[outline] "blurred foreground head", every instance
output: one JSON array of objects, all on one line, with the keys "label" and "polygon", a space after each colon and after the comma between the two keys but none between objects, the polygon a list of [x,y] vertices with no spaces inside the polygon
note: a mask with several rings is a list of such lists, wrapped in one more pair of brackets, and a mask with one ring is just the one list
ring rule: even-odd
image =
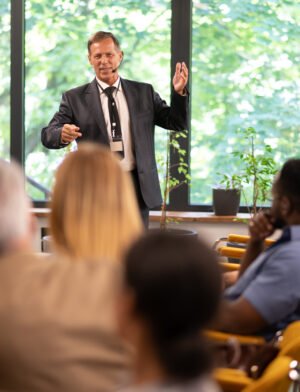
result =
[{"label": "blurred foreground head", "polygon": [[31,244],[33,229],[32,221],[29,210],[30,206],[30,202],[25,191],[25,181],[23,173],[21,169],[17,163],[13,162],[10,163],[0,159],[0,255],[7,252],[15,250],[26,250]]},{"label": "blurred foreground head", "polygon": [[[209,247],[197,238],[184,236],[180,237],[173,234],[161,232],[146,235],[137,241],[129,251],[125,259],[124,288],[120,298],[120,322],[121,332],[130,339],[137,348],[147,347],[146,338],[154,348],[158,362],[166,375],[168,379],[191,380],[209,369],[209,358],[201,337],[201,330],[206,327],[216,313],[221,293],[221,281],[219,267],[214,253]],[[148,354],[142,353],[143,357]]]},{"label": "blurred foreground head", "polygon": [[111,260],[119,260],[122,254],[131,243],[142,232],[142,226],[129,174],[123,171],[116,157],[106,148],[98,144],[88,143],[81,143],[78,150],[67,155],[58,169],[56,173],[51,205],[50,226],[55,249],[76,258],[94,259],[105,258]]}]

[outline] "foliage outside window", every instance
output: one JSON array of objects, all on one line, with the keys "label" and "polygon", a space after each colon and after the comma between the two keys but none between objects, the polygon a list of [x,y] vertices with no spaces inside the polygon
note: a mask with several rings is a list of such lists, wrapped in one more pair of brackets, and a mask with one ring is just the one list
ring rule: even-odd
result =
[{"label": "foliage outside window", "polygon": [[[26,0],[26,32],[25,36],[26,70],[25,82],[26,136],[25,150],[26,162],[26,174],[34,179],[47,188],[51,188],[54,171],[66,152],[65,150],[48,150],[42,147],[40,140],[41,128],[47,124],[59,106],[61,95],[65,90],[87,83],[92,80],[94,76],[88,62],[86,43],[90,35],[98,30],[112,31],[120,40],[124,55],[124,59],[120,71],[122,77],[151,83],[159,94],[167,100],[170,94],[170,27],[171,19],[170,0],[121,0],[112,2],[111,0],[58,0],[52,1]],[[163,140],[167,132],[158,129],[156,133],[156,144],[158,152],[164,144]],[[42,199],[44,195],[31,186],[28,190],[31,197],[35,199]]]},{"label": "foliage outside window", "polygon": [[0,158],[5,159],[9,159],[10,143],[10,1],[0,1],[0,49],[1,53],[0,58],[0,81],[1,79],[0,88]]},{"label": "foliage outside window", "polygon": [[299,48],[300,26],[300,0],[279,0],[275,1],[259,0],[193,0],[192,79],[192,88],[191,173],[190,204],[211,204],[211,187],[217,183],[218,172],[234,172],[234,160],[229,159],[231,152],[243,146],[244,141],[236,135],[236,129],[253,127],[259,132],[258,145],[270,144],[275,151],[274,158],[279,166],[290,157],[300,156],[300,55]]}]

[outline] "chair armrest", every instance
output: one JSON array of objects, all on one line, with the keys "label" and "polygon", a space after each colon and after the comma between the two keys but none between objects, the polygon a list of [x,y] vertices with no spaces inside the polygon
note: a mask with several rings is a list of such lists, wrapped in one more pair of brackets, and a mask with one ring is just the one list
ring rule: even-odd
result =
[{"label": "chair armrest", "polygon": [[[228,241],[230,242],[234,242],[246,244],[249,242],[250,237],[249,235],[245,235],[229,234],[227,238]],[[272,245],[275,241],[274,239],[267,238],[264,242],[266,246],[268,246]]]},{"label": "chair armrest", "polygon": [[224,256],[234,258],[241,259],[245,253],[245,249],[241,248],[232,247],[226,246],[222,246],[217,249],[218,253],[222,256]]},{"label": "chair armrest", "polygon": [[264,338],[260,336],[248,335],[241,335],[237,334],[229,333],[213,330],[205,330],[204,335],[205,336],[210,340],[212,340],[218,342],[225,342],[233,338],[237,339],[240,343],[244,344],[261,345],[265,344],[266,342]]},{"label": "chair armrest", "polygon": [[240,264],[236,263],[224,262],[219,262],[219,264],[221,268],[222,272],[226,272],[237,271],[240,269]]}]

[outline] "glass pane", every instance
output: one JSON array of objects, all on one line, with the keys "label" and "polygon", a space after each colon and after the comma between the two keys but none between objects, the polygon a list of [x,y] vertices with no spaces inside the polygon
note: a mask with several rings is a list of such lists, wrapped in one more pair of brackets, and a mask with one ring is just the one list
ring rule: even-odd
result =
[{"label": "glass pane", "polygon": [[0,87],[0,157],[4,159],[9,159],[10,151],[10,53],[11,55],[10,46],[10,2],[2,0],[0,2],[0,48],[1,52],[0,59],[0,78],[1,82]]},{"label": "glass pane", "polygon": [[[63,149],[58,151],[45,149],[41,144],[40,139],[41,129],[46,126],[58,108],[62,93],[67,90],[86,83],[92,80],[94,76],[88,61],[86,43],[90,35],[98,30],[112,31],[120,40],[124,55],[124,59],[120,71],[121,77],[151,83],[161,96],[168,100],[170,88],[170,21],[171,15],[170,0],[121,0],[117,1],[105,0],[58,0],[52,1],[26,0],[26,34],[25,38],[26,64],[26,174],[47,189],[51,189],[55,169],[67,151]],[[30,196],[35,199],[43,199],[45,194],[32,185],[29,189]],[[156,138],[157,147],[163,145],[159,131]]]},{"label": "glass pane", "polygon": [[231,151],[243,151],[247,146],[243,134],[236,135],[236,130],[254,127],[258,133],[256,152],[260,153],[267,143],[274,148],[273,155],[279,166],[288,158],[300,154],[300,72],[299,64],[300,10],[300,0],[279,0],[275,1],[259,0],[193,0],[193,11],[192,71],[193,75],[192,106],[191,174],[192,178],[190,204],[211,204],[211,188],[219,182],[220,174],[239,172],[239,162],[231,155]]}]

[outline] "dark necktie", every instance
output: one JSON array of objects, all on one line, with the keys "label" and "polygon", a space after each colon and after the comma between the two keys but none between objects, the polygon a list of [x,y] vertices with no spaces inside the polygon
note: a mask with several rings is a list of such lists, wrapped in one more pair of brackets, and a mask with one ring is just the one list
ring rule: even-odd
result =
[{"label": "dark necktie", "polygon": [[116,87],[112,86],[109,87],[103,90],[106,95],[108,98],[108,107],[110,119],[111,128],[112,142],[115,143],[121,143],[122,147],[122,151],[117,151],[121,157],[124,157],[122,134],[119,115],[118,112],[115,100],[113,96],[113,93],[116,89]]},{"label": "dark necktie", "polygon": [[105,89],[104,88],[104,93],[107,95],[108,99],[108,107],[110,119],[112,137],[113,141],[118,141],[122,140],[122,135],[120,121],[118,112],[115,100],[113,96],[113,93],[116,89],[116,87],[112,86]]}]

